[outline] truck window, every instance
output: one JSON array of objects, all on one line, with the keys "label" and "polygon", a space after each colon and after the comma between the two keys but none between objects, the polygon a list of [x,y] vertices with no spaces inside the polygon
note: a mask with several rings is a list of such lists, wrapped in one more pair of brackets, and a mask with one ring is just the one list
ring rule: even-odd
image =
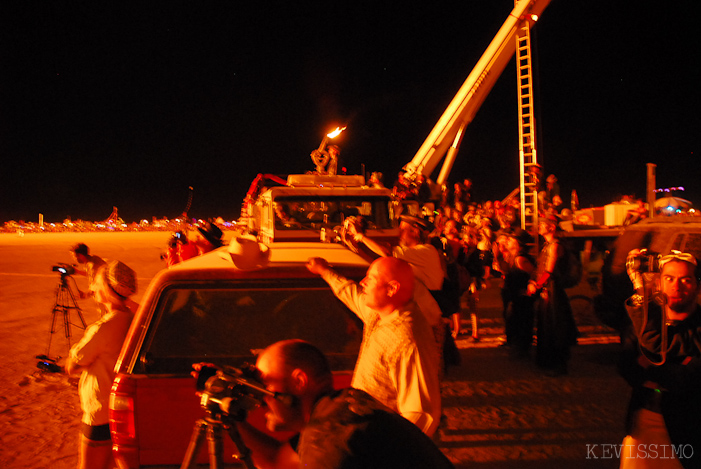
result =
[{"label": "truck window", "polygon": [[701,260],[701,233],[688,233],[683,249],[685,252],[689,252],[695,255],[697,258]]},{"label": "truck window", "polygon": [[253,363],[258,351],[279,340],[296,338],[306,340],[318,346],[328,357],[334,370],[353,370],[362,334],[362,323],[335,297],[326,284],[318,279],[273,279],[258,282],[232,283],[224,287],[208,288],[202,285],[187,285],[166,289],[161,296],[139,356],[138,373],[190,373],[192,363],[203,362],[239,366],[245,362]]},{"label": "truck window", "polygon": [[674,240],[670,248],[672,250],[681,250],[682,248],[682,242],[684,237],[684,233],[679,233],[674,239]]},{"label": "truck window", "polygon": [[301,229],[317,229],[327,224],[341,225],[347,217],[361,215],[367,220],[369,229],[387,229],[392,227],[390,217],[387,197],[335,196],[331,198],[314,196],[275,197],[277,212],[276,219],[288,218],[291,220],[287,227],[278,225],[276,220],[276,228]]}]

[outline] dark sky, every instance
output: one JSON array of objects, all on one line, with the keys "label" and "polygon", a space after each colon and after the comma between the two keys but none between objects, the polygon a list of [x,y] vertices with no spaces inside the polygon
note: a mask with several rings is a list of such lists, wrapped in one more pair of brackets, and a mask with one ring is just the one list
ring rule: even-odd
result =
[{"label": "dark sky", "polygon": [[[339,142],[347,171],[380,170],[391,184],[398,170],[410,161],[511,10],[512,0],[407,2],[377,1],[300,2],[180,1],[137,2],[34,1],[3,3],[0,54],[0,223],[13,219],[60,221],[65,217],[104,220],[116,204],[125,220],[179,215],[186,205],[189,185],[194,188],[190,216],[236,218],[250,182],[259,173],[298,173],[314,169],[308,154],[335,125],[349,125]],[[535,29],[536,98],[539,162],[558,176],[564,195],[576,188],[582,206],[603,205],[628,192],[644,197],[646,163],[657,163],[657,187],[686,186],[684,196],[701,205],[701,98],[701,49],[696,2],[552,0]],[[450,179],[473,178],[477,199],[502,198],[518,185],[516,77],[510,64],[468,129]]]}]

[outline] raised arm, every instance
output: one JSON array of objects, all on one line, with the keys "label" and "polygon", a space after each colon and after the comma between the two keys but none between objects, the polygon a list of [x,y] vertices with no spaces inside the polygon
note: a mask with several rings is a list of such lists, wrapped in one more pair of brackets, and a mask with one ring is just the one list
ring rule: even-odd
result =
[{"label": "raised arm", "polygon": [[320,275],[323,280],[327,282],[336,296],[340,300],[365,323],[368,312],[361,301],[361,288],[357,283],[344,277],[333,270],[325,259],[316,257],[308,259],[307,266],[308,270],[316,275]]}]

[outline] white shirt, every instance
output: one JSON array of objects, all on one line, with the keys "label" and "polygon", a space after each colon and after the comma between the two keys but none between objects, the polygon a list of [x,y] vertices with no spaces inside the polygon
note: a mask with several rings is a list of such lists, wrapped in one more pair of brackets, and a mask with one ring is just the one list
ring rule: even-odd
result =
[{"label": "white shirt", "polygon": [[439,362],[435,339],[431,328],[413,301],[382,318],[378,312],[366,306],[359,285],[330,270],[321,276],[327,281],[338,298],[364,322],[362,342],[351,385],[366,392],[386,406],[413,422],[427,435],[432,436],[440,422],[441,410],[440,386],[438,378]]}]

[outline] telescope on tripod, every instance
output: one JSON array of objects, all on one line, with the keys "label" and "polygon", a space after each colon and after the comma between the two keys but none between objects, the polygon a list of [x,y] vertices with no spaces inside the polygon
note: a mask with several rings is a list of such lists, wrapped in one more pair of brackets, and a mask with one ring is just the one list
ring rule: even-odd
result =
[{"label": "telescope on tripod", "polygon": [[[58,330],[57,325],[60,316],[63,322],[63,328],[68,348],[70,351],[72,337],[71,326],[75,326],[85,330],[86,324],[81,309],[78,305],[73,292],[67,279],[75,273],[75,269],[70,265],[61,263],[52,267],[52,271],[59,272],[60,276],[55,295],[55,301],[52,310],[52,317],[46,354],[35,356],[40,360],[37,364],[37,367],[43,370],[53,372],[59,372],[63,368],[55,363],[62,357],[51,358],[50,353],[53,335]],[[71,317],[71,311],[75,311],[79,323],[75,323]]]}]

